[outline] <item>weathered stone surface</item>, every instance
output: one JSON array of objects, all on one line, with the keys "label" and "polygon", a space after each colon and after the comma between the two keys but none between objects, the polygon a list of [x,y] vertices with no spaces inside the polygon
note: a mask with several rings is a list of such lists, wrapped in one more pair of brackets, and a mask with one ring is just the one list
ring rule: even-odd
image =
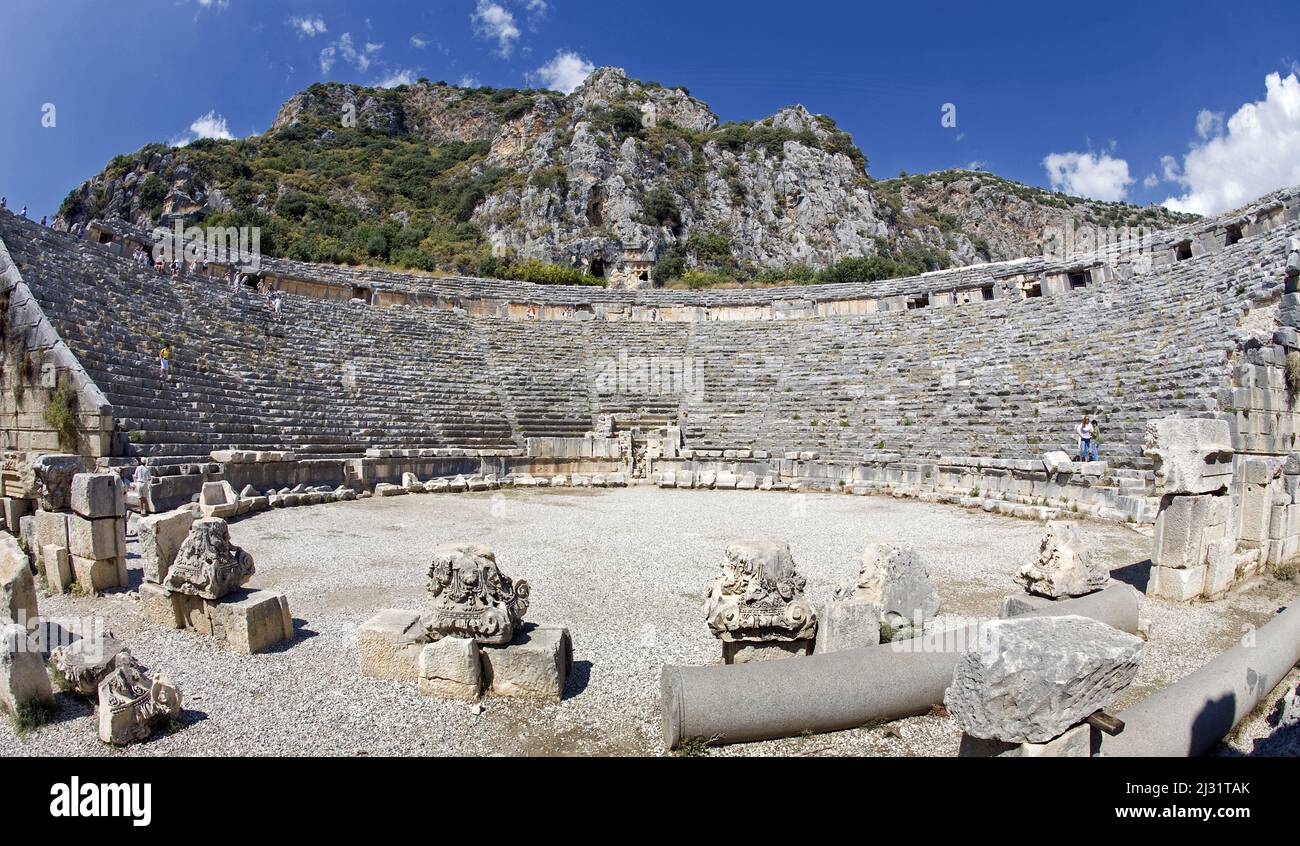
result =
[{"label": "weathered stone surface", "polygon": [[10,534],[0,535],[0,623],[17,623],[27,627],[34,625],[38,614],[35,584],[29,565],[28,557]]},{"label": "weathered stone surface", "polygon": [[433,612],[429,622],[430,631],[441,637],[468,637],[483,643],[501,644],[510,642],[528,610],[529,586],[525,580],[513,580],[501,573],[492,550],[484,545],[469,543],[451,543],[436,547],[428,573],[428,587],[433,599]]},{"label": "weathered stone surface", "polygon": [[1208,565],[1175,568],[1157,565],[1152,565],[1150,572],[1146,594],[1178,602],[1188,602],[1201,596],[1205,590]]},{"label": "weathered stone surface", "polygon": [[469,638],[447,637],[422,646],[418,656],[418,691],[427,696],[462,699],[471,701],[479,699],[483,686],[483,665],[478,642]]},{"label": "weathered stone surface", "polygon": [[98,685],[98,705],[99,737],[102,742],[115,745],[126,745],[147,740],[154,730],[181,713],[181,693],[163,674],[151,680],[126,650],[116,656],[114,667]]},{"label": "weathered stone surface", "polygon": [[47,544],[42,551],[42,558],[48,590],[54,594],[64,593],[74,581],[71,557],[67,548],[56,544]]},{"label": "weathered stone surface", "polygon": [[255,654],[263,652],[280,643],[294,638],[293,622],[285,595],[277,592],[245,589],[230,594],[220,600],[213,600],[200,596],[181,593],[171,593],[168,598],[175,608],[184,628],[212,637],[237,654]]},{"label": "weathered stone surface", "polygon": [[1109,580],[1109,573],[1100,562],[1094,562],[1075,525],[1061,521],[1050,521],[1040,545],[1038,561],[1023,566],[1016,577],[1029,593],[1054,599],[1082,596],[1104,588]]},{"label": "weathered stone surface", "polygon": [[82,456],[66,454],[47,454],[36,457],[31,463],[36,479],[36,488],[39,507],[47,511],[67,511],[70,506],[71,487],[74,475],[87,471],[87,460]]},{"label": "weathered stone surface", "polygon": [[1180,495],[1163,497],[1155,524],[1152,559],[1154,564],[1177,569],[1197,567],[1205,563],[1208,549],[1211,544],[1226,537],[1230,530],[1230,519],[1232,512],[1232,500],[1230,496]]},{"label": "weathered stone surface", "polygon": [[44,547],[51,544],[66,548],[69,547],[68,524],[69,515],[65,513],[38,511],[31,516],[32,524],[32,532],[30,542],[30,548],[37,553],[38,559],[42,555]]},{"label": "weathered stone surface", "polygon": [[883,640],[901,639],[913,636],[937,615],[940,605],[938,593],[929,578],[928,570],[920,556],[914,549],[890,544],[869,544],[864,548],[857,582],[837,589],[835,599],[859,599],[881,607],[883,625],[889,628],[881,634]]},{"label": "weathered stone surface", "polygon": [[1216,493],[1231,486],[1233,472],[1232,461],[1233,450],[1229,426],[1225,420],[1170,417],[1148,423],[1143,454],[1154,459],[1155,485],[1163,495]]},{"label": "weathered stone surface", "polygon": [[481,651],[484,688],[494,696],[518,697],[557,702],[562,698],[567,677],[572,670],[572,643],[567,628],[532,624],[522,627],[507,645],[484,645]]},{"label": "weathered stone surface", "polygon": [[1073,463],[1070,456],[1065,451],[1053,451],[1042,454],[1042,459],[1044,467],[1047,473],[1052,474],[1059,474],[1070,475],[1073,471]]},{"label": "weathered stone surface", "polygon": [[231,542],[228,527],[224,520],[217,518],[204,518],[194,522],[162,584],[171,591],[194,595],[209,599],[216,600],[241,587],[251,578],[255,571],[253,559],[246,551]]},{"label": "weathered stone surface", "polygon": [[17,624],[0,622],[0,708],[12,715],[17,714],[25,706],[42,703],[53,704],[53,691],[41,652],[35,648],[25,628]]},{"label": "weathered stone surface", "polygon": [[84,593],[97,594],[115,588],[123,588],[129,585],[125,558],[111,558],[96,560],[73,555],[70,559],[74,581]]},{"label": "weathered stone surface", "polygon": [[183,508],[174,511],[142,517],[137,523],[138,547],[145,581],[161,584],[166,577],[195,520],[193,509]]},{"label": "weathered stone surface", "polygon": [[818,609],[818,623],[815,650],[818,654],[875,645],[879,645],[882,612],[878,605],[862,599],[844,599],[823,604]]},{"label": "weathered stone surface", "polygon": [[185,629],[185,622],[178,603],[174,602],[170,591],[158,584],[144,581],[139,587],[138,594],[142,607],[142,615],[149,622],[171,629]]},{"label": "weathered stone surface", "polygon": [[742,664],[755,662],[777,660],[814,654],[816,640],[805,639],[790,641],[722,641],[724,664]]},{"label": "weathered stone surface", "polygon": [[[67,515],[68,537],[67,545],[72,555],[95,560],[113,559],[123,550],[125,529],[122,519],[117,518],[89,519],[76,515]],[[124,537],[119,541],[119,534]]]},{"label": "weathered stone surface", "polygon": [[974,737],[1013,743],[1045,743],[1064,734],[1098,709],[1109,707],[1135,677],[1144,646],[1143,640],[1088,618],[1068,616],[995,620],[984,625],[979,644],[960,658],[944,702],[965,732]]},{"label": "weathered stone surface", "polygon": [[722,573],[708,587],[704,610],[706,622],[712,634],[725,642],[742,641],[775,641],[814,640],[817,624],[816,608],[802,595],[807,580],[796,571],[788,544],[775,540],[761,539],[737,541],[726,546]]},{"label": "weathered stone surface", "polygon": [[72,480],[70,498],[71,511],[84,518],[94,519],[115,517],[120,518],[125,515],[125,487],[117,473],[77,473]]},{"label": "weathered stone surface", "polygon": [[1006,743],[1002,741],[979,738],[963,733],[958,753],[959,757],[1008,757],[1063,758],[1091,757],[1092,737],[1093,729],[1088,724],[1080,724],[1059,737],[1044,743]]},{"label": "weathered stone surface", "polygon": [[71,644],[56,646],[51,652],[49,660],[52,669],[64,688],[88,697],[96,697],[101,682],[115,669],[118,655],[126,650],[126,645],[108,632],[76,639]]},{"label": "weathered stone surface", "polygon": [[420,652],[428,642],[429,638],[419,612],[396,609],[384,609],[361,625],[357,632],[357,643],[361,675],[372,678],[402,680],[415,680],[419,678]]}]

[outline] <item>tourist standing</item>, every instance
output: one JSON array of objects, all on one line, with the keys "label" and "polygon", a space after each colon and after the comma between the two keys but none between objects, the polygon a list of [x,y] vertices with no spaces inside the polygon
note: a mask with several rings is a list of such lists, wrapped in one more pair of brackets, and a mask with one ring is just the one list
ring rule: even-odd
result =
[{"label": "tourist standing", "polygon": [[164,343],[159,352],[159,356],[160,378],[170,381],[170,365],[171,351],[169,345]]},{"label": "tourist standing", "polygon": [[1095,433],[1095,427],[1090,417],[1086,414],[1076,428],[1076,434],[1078,438],[1078,447],[1076,455],[1077,460],[1081,462],[1087,462],[1093,449],[1093,441]]}]

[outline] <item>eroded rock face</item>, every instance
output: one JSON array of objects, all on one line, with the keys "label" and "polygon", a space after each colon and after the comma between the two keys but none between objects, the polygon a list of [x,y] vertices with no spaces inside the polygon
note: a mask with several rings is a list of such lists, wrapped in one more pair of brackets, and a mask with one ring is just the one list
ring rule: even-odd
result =
[{"label": "eroded rock face", "polygon": [[529,586],[525,580],[514,580],[501,573],[491,549],[481,544],[467,543],[444,544],[435,549],[429,571],[428,588],[433,598],[433,612],[428,624],[430,632],[438,637],[468,638],[484,644],[502,644],[510,642],[516,630],[522,623],[528,608]]},{"label": "eroded rock face", "polygon": [[163,586],[169,590],[212,600],[217,600],[244,586],[255,572],[253,559],[247,552],[232,543],[226,521],[219,518],[204,518],[194,522],[163,582]]},{"label": "eroded rock face", "polygon": [[929,578],[928,569],[915,549],[889,544],[868,544],[863,552],[859,574],[855,583],[838,589],[834,595],[837,600],[856,599],[875,604],[881,609],[882,622],[889,630],[882,632],[882,639],[900,639],[914,635],[937,615],[940,605],[938,593]]},{"label": "eroded rock face", "polygon": [[116,655],[113,667],[98,685],[98,703],[99,736],[101,741],[115,745],[125,745],[146,740],[154,730],[181,713],[181,692],[162,675],[152,680],[128,651],[123,650]]},{"label": "eroded rock face", "polygon": [[1109,580],[1109,573],[1102,564],[1092,561],[1088,548],[1079,535],[1075,525],[1061,521],[1051,521],[1041,542],[1038,560],[1021,568],[1016,578],[1029,593],[1053,599],[1081,596],[1103,589]]},{"label": "eroded rock face", "polygon": [[1141,639],[1091,619],[1078,616],[1000,619],[984,625],[979,645],[960,658],[944,702],[968,736],[1011,743],[1043,743],[1056,738],[1099,709],[1108,708],[1134,679],[1145,644]]},{"label": "eroded rock face", "polygon": [[772,540],[748,540],[734,542],[726,547],[722,574],[709,586],[704,610],[709,631],[725,642],[752,641],[787,641],[811,639],[816,635],[817,620],[815,608],[803,595],[807,579],[796,571],[788,543]]}]

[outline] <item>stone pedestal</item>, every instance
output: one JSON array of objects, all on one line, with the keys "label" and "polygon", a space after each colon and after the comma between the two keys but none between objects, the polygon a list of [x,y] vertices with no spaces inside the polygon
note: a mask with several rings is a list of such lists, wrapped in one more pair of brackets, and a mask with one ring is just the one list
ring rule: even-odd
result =
[{"label": "stone pedestal", "polygon": [[556,702],[562,699],[567,678],[573,669],[572,644],[568,629],[563,627],[528,624],[517,631],[510,643],[502,645],[483,645],[481,649],[484,689],[493,696],[516,697]]},{"label": "stone pedestal", "polygon": [[978,738],[963,732],[958,753],[959,757],[1091,757],[1093,728],[1085,723],[1068,730],[1060,736],[1044,743],[1014,743]]},{"label": "stone pedestal", "polygon": [[263,590],[240,589],[217,600],[170,591],[159,585],[147,583],[141,586],[140,593],[146,619],[169,628],[193,630],[216,639],[237,654],[257,654],[294,637],[294,627],[286,596],[281,593]]},{"label": "stone pedestal", "polygon": [[470,638],[448,637],[422,646],[417,662],[418,690],[422,695],[441,698],[450,698],[474,701],[480,697],[483,687],[483,666],[480,645]]},{"label": "stone pedestal", "polygon": [[360,674],[370,678],[400,680],[415,680],[420,678],[420,654],[429,641],[429,637],[418,612],[395,609],[385,609],[361,625],[356,632]]},{"label": "stone pedestal", "polygon": [[791,641],[769,641],[765,642],[749,641],[726,641],[722,643],[723,663],[728,664],[741,664],[760,661],[776,660],[813,654],[815,643],[814,638]]}]

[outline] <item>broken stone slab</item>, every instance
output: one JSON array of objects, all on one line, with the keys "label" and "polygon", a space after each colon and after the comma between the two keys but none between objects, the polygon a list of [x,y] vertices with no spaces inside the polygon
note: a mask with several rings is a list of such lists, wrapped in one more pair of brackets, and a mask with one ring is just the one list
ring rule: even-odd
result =
[{"label": "broken stone slab", "polygon": [[13,623],[0,623],[0,709],[16,716],[27,707],[40,705],[53,706],[54,702],[52,687],[43,656],[24,626]]},{"label": "broken stone slab", "polygon": [[70,494],[70,506],[73,513],[83,518],[95,519],[106,518],[121,518],[125,516],[125,486],[117,473],[77,473],[72,480]]},{"label": "broken stone slab", "polygon": [[757,475],[753,472],[746,472],[738,480],[735,487],[739,490],[755,490],[758,484]]},{"label": "broken stone slab", "polygon": [[166,577],[195,521],[194,513],[189,507],[174,511],[150,515],[140,518],[137,523],[137,534],[139,554],[143,567],[144,581],[161,584]]},{"label": "broken stone slab", "polygon": [[1135,677],[1145,644],[1141,639],[1083,616],[1027,617],[990,621],[982,627],[978,644],[960,658],[943,701],[965,733],[974,737],[1011,743],[1045,743],[1059,737],[1098,710],[1111,706]]},{"label": "broken stone slab", "polygon": [[28,558],[12,535],[4,534],[0,536],[0,623],[21,624],[25,629],[35,625],[38,615],[37,593]]},{"label": "broken stone slab", "polygon": [[426,696],[474,701],[480,697],[483,687],[483,664],[478,642],[470,638],[448,637],[422,646],[417,659],[418,692]]},{"label": "broken stone slab", "polygon": [[139,587],[137,594],[142,606],[142,616],[149,622],[171,629],[185,629],[185,620],[181,613],[180,605],[172,600],[171,592],[159,584],[144,581]]},{"label": "broken stone slab", "polygon": [[1049,521],[1046,532],[1040,544],[1038,560],[1021,568],[1016,578],[1029,593],[1053,599],[1082,596],[1104,588],[1109,581],[1109,573],[1099,561],[1094,562],[1075,525],[1061,521]]},{"label": "broken stone slab", "polygon": [[529,624],[520,628],[509,643],[500,645],[482,645],[481,652],[484,690],[495,696],[527,698],[544,701],[558,702],[562,699],[567,678],[572,671],[573,659],[572,641],[566,627]]},{"label": "broken stone slab", "polygon": [[88,594],[100,594],[106,591],[118,588],[125,588],[129,586],[129,576],[125,558],[120,557],[97,560],[74,555],[70,555],[70,563],[73,579],[81,591]]},{"label": "broken stone slab", "polygon": [[1226,420],[1170,417],[1148,422],[1143,453],[1154,460],[1155,486],[1162,495],[1215,493],[1231,487],[1233,475],[1233,450],[1230,430]]},{"label": "broken stone slab", "polygon": [[357,639],[360,673],[369,678],[401,680],[418,680],[420,676],[420,652],[430,640],[419,612],[396,609],[384,609],[357,628]]},{"label": "broken stone slab", "polygon": [[820,654],[848,649],[879,645],[882,613],[880,607],[868,601],[860,599],[846,599],[829,602],[818,607],[818,625],[814,652]]},{"label": "broken stone slab", "polygon": [[908,639],[919,635],[921,630],[936,617],[941,602],[923,559],[915,549],[891,544],[873,544],[864,547],[857,581],[836,590],[835,600],[858,599],[877,605],[881,610],[881,641]]},{"label": "broken stone slab", "polygon": [[1042,454],[1042,461],[1044,468],[1049,475],[1063,474],[1068,476],[1074,472],[1074,464],[1069,455],[1063,451],[1051,451]]},{"label": "broken stone slab", "polygon": [[232,543],[227,523],[222,519],[209,517],[198,520],[193,523],[162,583],[170,591],[193,595],[212,600],[217,600],[245,585],[255,572],[254,560],[246,551]]}]

